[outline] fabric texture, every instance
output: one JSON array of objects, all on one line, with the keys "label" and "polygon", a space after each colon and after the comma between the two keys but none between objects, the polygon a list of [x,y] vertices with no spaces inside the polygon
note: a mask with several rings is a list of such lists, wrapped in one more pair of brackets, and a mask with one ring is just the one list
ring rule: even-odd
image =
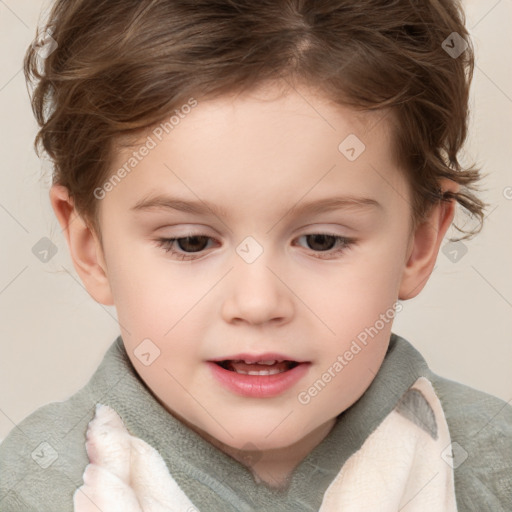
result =
[{"label": "fabric texture", "polygon": [[[410,428],[427,443],[435,430],[443,427],[438,418],[444,416],[451,445],[444,448],[433,464],[453,477],[457,511],[464,512],[477,510],[512,511],[512,407],[501,400],[463,385],[439,377],[430,371],[421,355],[402,337],[392,334],[386,357],[370,387],[356,403],[339,416],[331,432],[294,470],[289,486],[284,490],[273,489],[264,484],[257,484],[247,468],[213,446],[166,411],[136,373],[126,353],[121,337],[117,338],[108,350],[102,362],[88,383],[66,401],[48,404],[38,409],[13,428],[0,447],[0,512],[73,511],[73,494],[84,485],[83,477],[89,462],[86,446],[86,432],[99,404],[104,404],[116,412],[129,434],[145,443],[159,454],[174,482],[195,508],[186,512],[245,511],[319,511],[323,501],[340,499],[338,493],[330,493],[338,478],[359,459],[364,463],[371,463],[373,454],[365,452],[379,426],[386,427],[389,418]],[[411,409],[423,411],[415,422]],[[431,387],[432,394],[417,386],[422,383]],[[417,392],[425,397],[425,405]]]},{"label": "fabric texture", "polygon": [[74,512],[90,512],[119,510],[125,512],[191,512],[195,508],[171,476],[164,461],[158,452],[142,440],[130,434],[127,430],[118,414],[108,406],[97,404],[95,416],[88,426],[86,447],[90,462],[87,466],[83,476],[84,484],[74,493]]},{"label": "fabric texture", "polygon": [[[450,444],[449,432],[442,408],[429,381],[421,376],[402,397],[395,408],[368,438],[357,452],[349,458],[326,491],[319,512],[353,511],[406,512],[456,512],[453,469],[440,455]],[[189,512],[196,510],[169,473],[164,461],[155,449],[128,432],[118,414],[107,406],[98,403],[95,416],[88,426],[86,447],[90,462],[83,475],[84,485],[74,493],[74,512],[85,512],[121,510],[125,512]]]}]

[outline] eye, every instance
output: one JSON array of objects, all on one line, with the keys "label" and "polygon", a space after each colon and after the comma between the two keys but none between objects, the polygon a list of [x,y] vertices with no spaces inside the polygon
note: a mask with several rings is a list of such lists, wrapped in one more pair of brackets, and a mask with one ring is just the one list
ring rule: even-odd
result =
[{"label": "eye", "polygon": [[[304,238],[307,240],[307,244],[312,248],[315,253],[313,256],[318,258],[325,259],[331,258],[349,249],[355,242],[355,240],[337,235],[325,233],[316,233],[312,234],[303,235],[298,239]],[[325,256],[321,254],[325,252]]]},{"label": "eye", "polygon": [[[177,259],[182,260],[194,260],[200,257],[200,253],[206,250],[209,240],[214,240],[210,237],[201,235],[188,235],[190,236],[175,238],[160,238],[156,240],[158,246],[163,248],[166,253],[170,253]],[[311,234],[303,235],[297,239],[305,238],[312,251],[314,257],[324,259],[329,259],[336,256],[350,248],[355,242],[355,240],[337,235],[325,233],[317,233]]]},{"label": "eye", "polygon": [[[174,238],[161,238],[156,240],[157,244],[161,247],[168,253],[174,254],[176,258],[180,260],[188,260],[197,259],[198,256],[192,256],[196,252],[200,252],[205,250],[205,241],[212,240],[211,237],[200,235],[191,235],[186,237]],[[180,252],[175,249],[176,245],[185,252]]]}]

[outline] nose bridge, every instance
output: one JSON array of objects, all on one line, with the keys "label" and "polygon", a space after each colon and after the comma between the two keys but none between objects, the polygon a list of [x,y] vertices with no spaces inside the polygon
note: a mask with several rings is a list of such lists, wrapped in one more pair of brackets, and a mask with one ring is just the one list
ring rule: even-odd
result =
[{"label": "nose bridge", "polygon": [[252,295],[256,301],[266,297],[268,303],[274,294],[278,292],[279,282],[271,271],[272,265],[272,252],[267,239],[265,244],[260,243],[251,236],[245,239],[236,249],[239,259],[237,260],[234,279],[237,293],[244,295]]},{"label": "nose bridge", "polygon": [[236,262],[230,277],[229,290],[223,301],[223,314],[228,321],[236,318],[245,320],[250,323],[260,323],[277,318],[281,319],[290,315],[292,305],[285,286],[272,267],[278,267],[272,256],[274,254],[267,244],[263,245],[250,235],[240,243],[236,249],[237,255]]}]

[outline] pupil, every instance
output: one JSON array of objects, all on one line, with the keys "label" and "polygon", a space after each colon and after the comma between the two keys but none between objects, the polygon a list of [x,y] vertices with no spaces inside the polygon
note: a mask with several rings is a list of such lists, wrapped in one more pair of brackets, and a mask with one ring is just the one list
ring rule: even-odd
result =
[{"label": "pupil", "polygon": [[[313,249],[324,251],[331,249],[334,245],[335,244],[335,240],[333,236],[331,235],[313,234],[315,235],[307,235],[308,239],[308,245]],[[319,240],[319,243],[320,247],[314,247],[315,243],[311,244],[310,239]],[[326,239],[331,239],[332,243],[328,244],[327,243],[328,247],[325,247],[325,243]]]},{"label": "pupil", "polygon": [[[207,240],[207,237],[201,236],[195,236],[189,237],[179,239],[178,242],[179,247],[186,252],[195,252],[194,250],[198,251],[202,250],[201,247],[201,242],[197,243],[198,240],[205,241]],[[189,249],[192,251],[187,250],[187,245],[189,245]],[[199,248],[197,247],[199,244]]]}]

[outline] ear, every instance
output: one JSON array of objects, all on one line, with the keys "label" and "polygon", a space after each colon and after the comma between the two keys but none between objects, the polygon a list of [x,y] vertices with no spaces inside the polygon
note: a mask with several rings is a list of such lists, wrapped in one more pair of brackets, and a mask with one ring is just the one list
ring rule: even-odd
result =
[{"label": "ear", "polygon": [[[447,231],[453,220],[456,204],[455,199],[448,201],[441,201],[431,209],[426,219],[417,226],[412,236],[408,251],[407,261],[405,266],[399,291],[399,299],[404,300],[416,297],[424,287],[433,270],[441,244]],[[443,178],[440,184],[442,192],[450,191],[455,193],[459,191],[459,185],[451,180]]]},{"label": "ear", "polygon": [[53,209],[66,238],[74,266],[86,289],[94,300],[105,305],[114,305],[113,299],[106,271],[106,265],[101,244],[96,234],[76,211],[74,207],[74,203],[66,187],[61,185],[53,185],[50,190],[50,199]]}]

